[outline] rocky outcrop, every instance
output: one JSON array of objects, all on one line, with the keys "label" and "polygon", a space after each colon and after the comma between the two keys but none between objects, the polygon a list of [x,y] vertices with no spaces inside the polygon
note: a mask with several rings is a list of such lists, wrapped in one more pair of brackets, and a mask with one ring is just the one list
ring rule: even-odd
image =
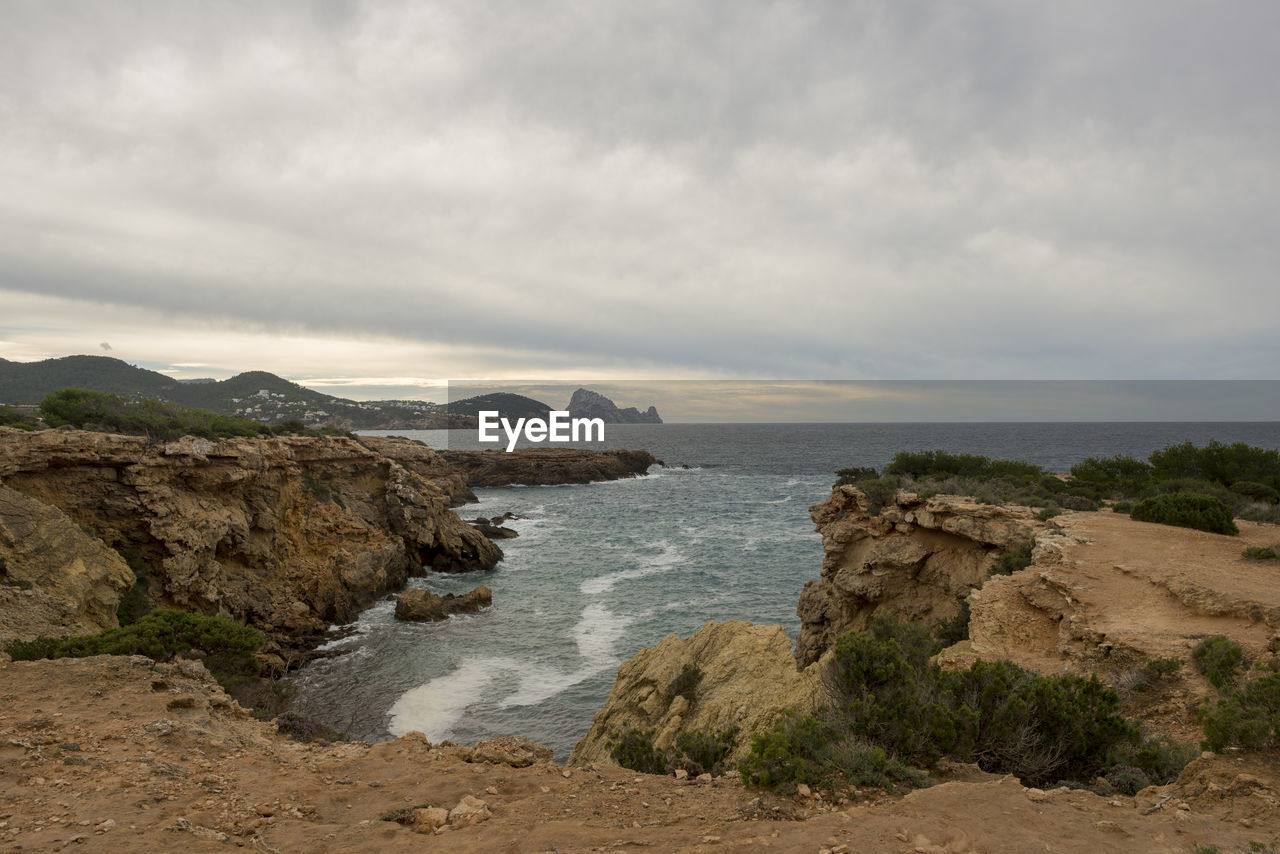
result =
[{"label": "rocky outcrop", "polygon": [[1032,539],[1043,526],[1028,508],[980,504],[956,496],[938,496],[925,501],[902,491],[876,515],[870,515],[868,498],[853,485],[837,485],[827,501],[810,507],[810,514],[822,536],[824,555],[821,578],[806,583],[797,608],[803,625],[794,650],[797,663],[803,667],[815,661],[845,632],[866,629],[879,614],[906,620],[939,623],[956,617],[968,595],[985,582],[1000,553]]},{"label": "rocky outcrop", "polygon": [[462,595],[449,594],[439,595],[423,589],[412,589],[403,591],[396,599],[395,616],[397,620],[420,622],[435,622],[442,621],[455,614],[476,613],[481,609],[492,605],[492,590],[486,586],[481,585]]},{"label": "rocky outcrop", "polygon": [[422,442],[402,437],[386,437],[360,436],[358,442],[377,453],[396,461],[410,471],[435,484],[449,497],[449,504],[454,507],[469,503],[475,503],[478,499],[469,487],[462,474],[443,458],[439,452]]},{"label": "rocky outcrop", "polygon": [[[763,626],[736,620],[723,623],[710,621],[685,640],[671,634],[622,664],[608,700],[595,716],[591,728],[574,749],[568,764],[612,763],[608,742],[625,728],[655,730],[654,743],[661,748],[669,747],[681,731],[720,731],[739,726],[738,744],[731,759],[743,758],[750,746],[750,736],[769,729],[788,708],[802,713],[811,708],[820,686],[819,665],[798,672],[791,657],[790,640],[780,625]],[[683,695],[670,696],[670,687],[688,664],[702,671],[691,702]]]},{"label": "rocky outcrop", "polygon": [[439,572],[492,568],[503,554],[495,545],[448,510],[449,497],[432,481],[355,440],[337,437],[288,437],[211,441],[189,437],[170,443],[151,443],[146,438],[67,430],[25,432],[0,428],[0,476],[7,486],[61,511],[114,548],[137,548],[150,568],[150,596],[156,604],[230,616],[287,640],[322,631],[331,623],[349,621],[378,596],[400,588],[426,565]]},{"label": "rocky outcrop", "polygon": [[578,484],[643,476],[650,466],[662,463],[647,451],[627,450],[610,450],[602,451],[556,448],[532,448],[507,452],[499,450],[481,451],[440,450],[439,455],[462,476],[468,486],[476,488],[505,486],[513,484],[537,485]]},{"label": "rocky outcrop", "polygon": [[471,526],[491,540],[518,538],[518,532],[511,528],[505,527],[501,523],[510,519],[515,518],[515,514],[509,512],[501,516],[491,517],[478,517],[468,521]]},{"label": "rocky outcrop", "polygon": [[118,625],[116,611],[121,597],[135,583],[135,575],[118,553],[87,533],[61,511],[7,487],[0,485],[0,591],[0,640],[25,639],[40,635],[91,634]]},{"label": "rocky outcrop", "polygon": [[[1009,576],[994,577],[971,595],[970,641],[944,654],[943,664],[963,664],[968,658],[1006,659],[1042,673],[1077,672],[1116,677],[1152,658],[1189,659],[1190,650],[1204,637],[1222,634],[1241,644],[1249,661],[1280,665],[1280,592],[1273,571],[1240,555],[1246,545],[1265,545],[1280,539],[1280,528],[1241,521],[1237,538],[1133,520],[1110,512],[1068,513],[1054,520],[1059,526],[1038,536],[1030,566]],[[1188,665],[1181,674],[1194,680],[1190,687],[1206,694],[1210,689]]]},{"label": "rocky outcrop", "polygon": [[644,413],[633,407],[619,408],[612,400],[596,392],[580,387],[573,394],[568,405],[568,410],[573,418],[599,418],[605,423],[637,423],[660,424],[662,420],[655,407],[651,405]]}]

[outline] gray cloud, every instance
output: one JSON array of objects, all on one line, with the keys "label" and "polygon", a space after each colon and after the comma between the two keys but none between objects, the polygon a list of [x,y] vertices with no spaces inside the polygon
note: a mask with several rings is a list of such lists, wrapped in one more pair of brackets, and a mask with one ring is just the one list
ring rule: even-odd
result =
[{"label": "gray cloud", "polygon": [[[480,372],[626,368],[743,376],[874,377],[1271,377],[1276,359],[1278,190],[1275,44],[1280,16],[1275,4],[1167,2],[1048,4],[887,2],[742,4],[724,1],[694,4],[346,3],[287,4],[31,3],[9,8],[0,51],[0,288],[159,311],[176,324],[485,346],[522,356],[482,366]],[[8,317],[5,334],[21,337],[22,318]]]}]

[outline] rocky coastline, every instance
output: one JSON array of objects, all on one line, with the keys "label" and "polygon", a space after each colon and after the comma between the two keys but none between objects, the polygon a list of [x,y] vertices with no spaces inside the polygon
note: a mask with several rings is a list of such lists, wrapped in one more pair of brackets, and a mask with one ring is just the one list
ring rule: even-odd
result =
[{"label": "rocky coastline", "polygon": [[[565,766],[552,763],[549,751],[513,735],[466,748],[413,733],[381,745],[298,743],[284,725],[254,721],[193,660],[162,664],[130,657],[0,663],[0,754],[14,773],[0,775],[0,838],[33,851],[91,842],[122,848],[418,850],[422,835],[449,834],[454,852],[619,850],[631,844],[699,853],[723,850],[1018,852],[1045,845],[1061,851],[1184,851],[1201,844],[1252,851],[1280,841],[1280,772],[1266,756],[1203,754],[1171,784],[1106,796],[1064,787],[1040,790],[968,765],[939,763],[932,787],[903,796],[872,790],[837,798],[803,785],[786,795],[747,789],[733,774],[639,774],[615,765],[612,746],[620,731],[643,731],[661,749],[694,732],[735,732],[734,757],[789,712],[805,713],[824,697],[823,669],[836,636],[887,615],[938,626],[967,618],[969,635],[937,656],[944,668],[1006,658],[1039,673],[1098,673],[1118,683],[1142,660],[1189,657],[1191,639],[1221,632],[1239,640],[1251,662],[1280,667],[1280,588],[1241,561],[1240,547],[1274,542],[1277,527],[1242,522],[1239,539],[1150,525],[1105,510],[1040,520],[1031,510],[901,492],[876,512],[856,486],[839,486],[810,512],[825,549],[821,573],[799,595],[802,629],[793,646],[783,628],[736,621],[707,624],[686,639],[672,635],[620,665],[614,688]],[[571,463],[534,452],[500,466],[483,453],[460,459],[405,440],[278,439],[152,444],[128,437],[60,430],[14,436],[0,431],[0,552],[10,584],[0,585],[0,632],[19,637],[37,622],[89,631],[112,624],[114,604],[136,580],[117,548],[147,557],[149,593],[159,603],[235,617],[294,642],[397,586],[422,564],[462,571],[492,568],[502,551],[448,508],[490,478],[565,477]],[[1212,690],[1189,666],[1157,694],[1130,696],[1131,710],[1162,734],[1188,740],[1198,732],[1190,709]],[[422,620],[488,605],[487,588],[460,597],[403,599],[405,616]],[[615,452],[615,462],[580,457],[578,470],[631,472],[657,462],[636,452]],[[1001,555],[1032,546],[1025,567],[997,575]]]},{"label": "rocky coastline", "polygon": [[[408,578],[423,571],[462,572],[493,569],[503,553],[483,531],[461,519],[449,508],[476,499],[470,488],[495,482],[566,483],[642,475],[654,461],[648,453],[575,450],[502,454],[500,464],[482,453],[445,456],[417,441],[395,438],[291,437],[151,442],[142,437],[73,430],[23,431],[0,427],[0,555],[19,588],[0,584],[0,632],[5,638],[94,632],[115,625],[115,606],[136,583],[152,605],[226,616],[265,631],[285,658],[314,645],[331,624],[348,622],[379,597],[403,588]],[[120,554],[132,555],[134,570]]]}]

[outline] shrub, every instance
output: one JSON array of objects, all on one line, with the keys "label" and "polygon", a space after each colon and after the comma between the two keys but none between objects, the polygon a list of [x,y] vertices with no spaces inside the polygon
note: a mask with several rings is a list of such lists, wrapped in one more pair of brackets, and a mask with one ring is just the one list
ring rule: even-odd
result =
[{"label": "shrub", "polygon": [[1237,673],[1243,662],[1243,651],[1240,645],[1224,636],[1218,635],[1204,639],[1193,649],[1192,658],[1198,670],[1207,677],[1214,686],[1221,689],[1233,684]]},{"label": "shrub", "polygon": [[936,625],[933,630],[934,634],[934,639],[939,646],[944,648],[969,638],[969,625],[971,617],[970,606],[967,599],[960,602],[960,609],[954,617]]},{"label": "shrub", "polygon": [[1116,791],[1129,796],[1135,795],[1142,789],[1153,783],[1142,769],[1127,765],[1115,765],[1103,776]]},{"label": "shrub", "polygon": [[641,773],[664,774],[676,768],[683,769],[694,775],[704,773],[721,774],[724,768],[724,761],[736,745],[739,728],[735,726],[722,731],[686,731],[678,734],[672,747],[667,750],[659,749],[653,742],[654,730],[641,730],[625,727],[622,732],[608,741],[611,757],[621,766]]},{"label": "shrub", "polygon": [[1112,511],[1116,513],[1122,513],[1127,514],[1131,512],[1134,505],[1132,501],[1128,500],[1121,500],[1113,503],[1111,507]]},{"label": "shrub", "polygon": [[1249,446],[1242,442],[1226,445],[1216,441],[1211,441],[1203,448],[1197,448],[1189,441],[1154,452],[1150,457],[1154,477],[1159,480],[1182,478],[1199,478],[1225,486],[1242,481],[1261,484],[1280,490],[1280,451]]},{"label": "shrub", "polygon": [[1206,735],[1203,745],[1208,750],[1219,751],[1228,746],[1237,746],[1252,749],[1267,749],[1280,747],[1280,674],[1272,674],[1247,683],[1242,687],[1229,689],[1213,703],[1202,708],[1199,718]]},{"label": "shrub", "polygon": [[117,619],[121,626],[128,626],[152,611],[152,607],[148,594],[150,580],[149,567],[141,550],[134,548],[127,548],[117,551],[135,575],[135,584],[122,596],[117,609]]},{"label": "shrub", "polygon": [[1118,693],[1095,679],[1069,675],[1046,677],[1030,673],[1009,662],[978,661],[966,670],[945,672],[929,659],[935,648],[923,627],[881,619],[867,632],[853,632],[839,638],[825,678],[832,704],[822,731],[790,725],[775,731],[757,752],[762,766],[752,766],[751,774],[773,778],[806,771],[820,754],[811,741],[851,738],[880,748],[890,755],[912,764],[929,764],[944,756],[977,764],[987,771],[1016,774],[1030,785],[1046,785],[1061,779],[1091,780],[1116,763],[1119,753],[1150,775],[1144,764],[1159,758],[1158,752],[1143,751],[1144,743],[1136,725],[1120,716]]},{"label": "shrub", "polygon": [[1108,459],[1090,457],[1071,468],[1072,483],[1079,487],[1087,487],[1098,497],[1112,497],[1133,495],[1143,491],[1152,476],[1153,469],[1151,465],[1127,456],[1118,455]]},{"label": "shrub", "polygon": [[824,777],[823,755],[827,746],[836,736],[830,725],[812,716],[799,716],[789,712],[768,731],[753,736],[749,756],[738,766],[743,785],[772,789],[782,792],[794,791],[798,783],[816,783]]},{"label": "shrub", "polygon": [[1211,496],[1189,493],[1160,494],[1143,500],[1134,507],[1131,515],[1136,520],[1190,528],[1215,533],[1233,535],[1238,534],[1231,508],[1220,500]]},{"label": "shrub", "polygon": [[900,479],[895,476],[887,476],[858,482],[857,486],[867,497],[869,505],[868,513],[874,516],[879,514],[884,505],[889,504],[893,502],[900,487]]},{"label": "shrub", "polygon": [[1171,677],[1181,669],[1183,663],[1181,659],[1169,657],[1148,660],[1143,667],[1143,671],[1147,678],[1153,681],[1158,681]]},{"label": "shrub", "polygon": [[725,760],[734,748],[740,730],[736,725],[725,730],[713,732],[709,731],[693,731],[681,732],[676,736],[668,765],[683,768],[694,776],[703,773],[719,775],[723,772]]},{"label": "shrub", "polygon": [[230,416],[151,399],[133,401],[117,395],[77,388],[66,388],[48,395],[40,405],[44,420],[52,427],[68,426],[146,436],[159,440],[172,440],[188,435],[216,439],[238,436],[256,436],[268,431],[265,426],[239,416]]},{"label": "shrub", "polygon": [[677,695],[684,697],[691,706],[695,700],[697,688],[703,676],[702,670],[696,664],[686,663],[682,668],[680,672],[669,685],[666,695],[666,699],[668,706]]},{"label": "shrub", "polygon": [[879,477],[878,471],[872,467],[851,467],[837,470],[838,479],[836,485],[854,484],[862,481],[875,479]]},{"label": "shrub", "polygon": [[1246,547],[1243,552],[1243,557],[1255,560],[1280,560],[1280,544],[1269,547]]},{"label": "shrub", "polygon": [[21,412],[11,406],[0,404],[0,426],[6,426],[28,431],[38,430],[41,426],[39,419]]},{"label": "shrub", "polygon": [[1267,485],[1249,481],[1238,481],[1230,485],[1230,491],[1238,495],[1272,503],[1280,502],[1280,491]]},{"label": "shrub", "polygon": [[643,773],[654,774],[666,774],[667,757],[665,751],[658,750],[653,742],[654,730],[642,730],[626,727],[618,735],[607,742],[611,756],[620,766]]},{"label": "shrub", "polygon": [[1062,508],[1051,503],[1050,505],[1040,510],[1037,514],[1037,518],[1041,521],[1046,521],[1062,514]]},{"label": "shrub", "polygon": [[1026,568],[1032,564],[1034,545],[1033,540],[1022,543],[1000,555],[999,559],[991,571],[991,575],[1008,575]]},{"label": "shrub", "polygon": [[102,654],[121,655],[143,655],[158,661],[166,661],[194,649],[203,656],[204,664],[223,686],[228,689],[239,679],[257,676],[260,667],[253,655],[266,640],[260,632],[219,616],[207,616],[160,608],[130,625],[107,630],[95,635],[54,638],[42,637],[29,641],[13,641],[5,649],[14,660],[33,660],[45,658],[76,658]]}]

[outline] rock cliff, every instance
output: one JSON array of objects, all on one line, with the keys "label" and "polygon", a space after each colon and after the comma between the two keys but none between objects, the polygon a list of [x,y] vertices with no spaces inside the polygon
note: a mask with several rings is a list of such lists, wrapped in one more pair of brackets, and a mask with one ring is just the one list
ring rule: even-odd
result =
[{"label": "rock cliff", "polygon": [[398,589],[425,565],[442,572],[492,568],[502,557],[501,550],[448,510],[449,498],[434,482],[355,440],[335,437],[205,440],[188,437],[171,443],[152,443],[141,437],[63,430],[28,432],[0,428],[0,477],[8,487],[59,510],[116,549],[138,549],[149,568],[150,596],[156,604],[206,613],[223,613],[287,640],[321,631],[331,623],[346,622],[381,594]]},{"label": "rock cliff", "polygon": [[607,450],[603,451],[557,448],[530,448],[508,453],[500,450],[480,451],[441,450],[439,456],[457,471],[471,488],[498,487],[512,484],[537,485],[578,484],[643,476],[650,466],[662,463],[647,451],[627,450]]},{"label": "rock cliff", "polygon": [[27,639],[40,635],[94,633],[117,625],[116,611],[122,594],[134,584],[135,575],[118,553],[84,532],[63,512],[0,484],[0,642],[14,638]]},{"label": "rock cliff", "polygon": [[802,625],[794,656],[801,667],[816,661],[844,632],[866,629],[876,616],[884,614],[906,620],[939,623],[956,617],[968,595],[985,582],[1001,553],[1032,539],[1043,526],[1028,508],[980,504],[956,496],[939,496],[925,500],[902,491],[876,515],[870,515],[868,498],[853,485],[834,486],[829,500],[810,507],[810,514],[823,538],[824,557],[820,578],[806,583],[797,606]]},{"label": "rock cliff", "polygon": [[[608,741],[625,728],[655,730],[654,741],[659,748],[670,747],[679,731],[720,731],[736,725],[740,730],[734,761],[744,756],[749,748],[750,736],[770,728],[788,708],[802,713],[810,709],[820,684],[817,665],[798,672],[790,655],[790,640],[780,625],[763,626],[736,620],[724,623],[708,622],[686,640],[671,634],[622,664],[610,696],[594,718],[591,728],[574,749],[568,764],[611,763]],[[669,689],[686,665],[696,666],[701,672],[691,703],[685,696],[669,696]]]}]

